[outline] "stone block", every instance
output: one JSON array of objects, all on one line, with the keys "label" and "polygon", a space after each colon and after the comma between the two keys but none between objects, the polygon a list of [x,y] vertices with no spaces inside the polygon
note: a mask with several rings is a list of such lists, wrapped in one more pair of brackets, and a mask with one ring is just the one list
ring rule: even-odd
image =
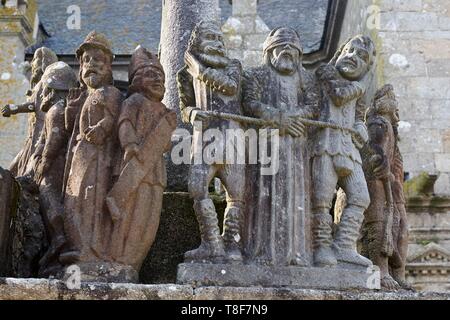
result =
[{"label": "stone block", "polygon": [[450,172],[450,153],[437,153],[436,155],[435,153],[436,168],[438,171],[443,172]]},{"label": "stone block", "polygon": [[254,33],[255,29],[255,22],[253,17],[237,17],[231,16],[222,27],[222,30],[225,35],[229,34],[233,35],[238,34],[244,35],[245,34],[250,34]]},{"label": "stone block", "polygon": [[246,35],[244,38],[244,48],[247,50],[260,50],[262,53],[264,42],[267,36],[266,34],[254,34],[250,35]]},{"label": "stone block", "polygon": [[[417,153],[419,152],[407,153],[402,151],[404,162],[404,171],[413,174],[413,175],[421,173],[421,172],[436,173],[436,168],[435,161],[433,153]],[[402,148],[402,146],[399,147]]]},{"label": "stone block", "polygon": [[[188,193],[179,192],[177,193],[164,193],[163,208],[161,215],[161,220],[155,241],[142,267],[140,274],[140,282],[145,283],[176,283],[177,265],[183,262],[185,252],[197,248],[200,244],[200,237],[198,224],[193,209],[193,202]],[[217,212],[219,213],[219,221],[223,221],[223,215],[226,205],[223,198],[215,196],[214,198]]]},{"label": "stone block", "polygon": [[233,8],[232,10],[233,16],[239,16],[256,15],[257,13],[257,0],[239,0],[237,1],[233,1],[232,6],[233,4]]},{"label": "stone block", "polygon": [[225,36],[224,40],[226,48],[231,49],[239,49],[242,45],[243,41],[242,36],[238,34],[234,35],[230,34],[229,36]]},{"label": "stone block", "polygon": [[248,68],[251,67],[255,67],[261,64],[263,57],[262,51],[258,50],[252,50],[250,51],[248,50],[244,52],[243,62],[244,66]]},{"label": "stone block", "polygon": [[392,0],[388,1],[383,1],[381,4],[381,10],[384,11],[393,11],[393,10],[401,12],[404,11],[421,11],[422,9],[422,0]]},{"label": "stone block", "polygon": [[197,287],[209,286],[242,287],[285,287],[309,289],[340,290],[363,289],[369,290],[377,288],[370,287],[371,279],[378,275],[372,270],[358,269],[328,268],[298,267],[269,267],[256,265],[224,264],[226,265],[212,264],[203,264],[185,263],[178,266],[178,270],[177,283],[186,285],[187,284]]}]

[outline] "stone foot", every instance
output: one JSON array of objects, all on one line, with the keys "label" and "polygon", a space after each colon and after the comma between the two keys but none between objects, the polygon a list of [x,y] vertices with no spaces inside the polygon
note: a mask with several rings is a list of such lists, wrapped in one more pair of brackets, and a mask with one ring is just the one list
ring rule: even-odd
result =
[{"label": "stone foot", "polygon": [[222,243],[218,242],[202,242],[199,248],[191,251],[186,252],[184,256],[186,262],[209,263],[223,263],[225,259],[225,251]]},{"label": "stone foot", "polygon": [[373,266],[373,263],[368,259],[357,253],[356,250],[350,249],[342,249],[335,247],[333,249],[336,258],[339,262],[351,264],[363,267],[369,267]]},{"label": "stone foot", "polygon": [[229,263],[241,263],[243,260],[243,258],[241,250],[239,246],[235,243],[232,243],[228,245],[227,244],[225,250],[226,254],[226,258]]},{"label": "stone foot", "polygon": [[319,247],[315,249],[314,256],[314,265],[317,267],[333,267],[337,265],[337,260],[331,247],[323,246],[319,246]]},{"label": "stone foot", "polygon": [[386,274],[381,277],[381,287],[386,290],[392,291],[396,291],[400,289],[401,288],[399,284],[388,274]]}]

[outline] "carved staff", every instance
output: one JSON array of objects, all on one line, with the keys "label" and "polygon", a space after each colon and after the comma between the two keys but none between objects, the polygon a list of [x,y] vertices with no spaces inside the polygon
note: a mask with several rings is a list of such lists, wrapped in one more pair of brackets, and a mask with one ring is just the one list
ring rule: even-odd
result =
[{"label": "carved staff", "polygon": [[[221,119],[226,120],[230,120],[242,123],[255,125],[258,126],[272,126],[277,127],[280,125],[275,121],[270,121],[262,119],[244,116],[234,114],[224,113],[217,111],[201,111],[210,116]],[[307,126],[313,126],[321,128],[328,128],[346,131],[354,135],[358,134],[354,129],[345,127],[332,123],[312,120],[296,117],[295,119],[301,122]]]},{"label": "carved staff", "polygon": [[386,217],[384,227],[384,232],[383,236],[381,252],[388,256],[392,256],[394,250],[392,230],[393,226],[394,204],[391,185],[390,178],[388,177],[383,180],[383,184],[385,193],[386,200],[385,215]]}]

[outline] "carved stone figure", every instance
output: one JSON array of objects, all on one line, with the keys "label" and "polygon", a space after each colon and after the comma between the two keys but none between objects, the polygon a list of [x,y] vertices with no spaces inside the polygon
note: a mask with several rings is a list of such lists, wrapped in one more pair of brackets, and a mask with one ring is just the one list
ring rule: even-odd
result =
[{"label": "carved stone figure", "polygon": [[69,135],[65,128],[65,116],[66,98],[70,89],[77,85],[77,78],[70,66],[63,62],[57,62],[47,68],[42,78],[42,93],[40,109],[45,115],[45,120],[43,130],[33,157],[35,161],[35,180],[39,188],[40,209],[45,222],[50,244],[48,251],[40,261],[41,269],[40,274],[46,276],[59,271],[60,265],[58,261],[59,253],[65,243],[63,219],[62,193],[63,175]]},{"label": "carved stone figure", "polygon": [[77,50],[76,55],[80,62],[80,75],[81,89],[73,90],[69,95],[68,106],[66,110],[66,124],[69,130],[73,126],[73,131],[68,150],[65,183],[64,205],[65,209],[64,226],[68,241],[68,247],[60,257],[60,261],[65,264],[77,263],[86,275],[91,271],[95,275],[101,267],[103,262],[108,261],[109,257],[106,253],[110,245],[113,217],[106,207],[106,196],[113,183],[113,170],[115,165],[116,153],[118,149],[117,124],[122,97],[120,91],[113,86],[112,68],[113,54],[108,41],[104,35],[92,31]]},{"label": "carved stone figure", "polygon": [[387,85],[377,91],[373,105],[368,111],[366,123],[369,131],[369,141],[363,150],[364,169],[371,199],[371,203],[365,214],[362,244],[364,253],[380,268],[382,288],[390,289],[409,288],[405,280],[405,270],[408,242],[408,230],[403,189],[404,174],[403,169],[403,162],[398,145],[399,138],[397,129],[399,120],[398,105],[392,85]]},{"label": "carved stone figure", "polygon": [[[240,239],[244,201],[243,197],[245,185],[245,168],[243,164],[230,163],[226,161],[227,157],[225,150],[216,151],[222,155],[221,160],[203,161],[196,163],[194,154],[198,153],[203,154],[203,148],[206,144],[201,142],[197,145],[195,135],[199,134],[200,129],[195,129],[192,154],[194,163],[190,167],[188,189],[194,201],[194,207],[200,228],[201,238],[201,244],[199,248],[185,254],[185,261],[206,262],[222,262],[226,260],[232,262],[241,262],[242,258]],[[242,67],[239,61],[227,57],[220,26],[213,22],[200,22],[193,30],[188,48],[185,54],[185,65],[178,73],[177,77],[180,99],[180,105],[183,121],[198,126],[201,122],[204,129],[218,129],[224,135],[226,140],[227,129],[241,129],[241,125],[237,122],[223,119],[213,119],[208,112],[218,111],[238,115],[242,114],[241,105],[241,89]],[[209,196],[209,185],[214,177],[220,178],[227,192],[227,205],[224,221],[223,234],[221,235],[216,211],[213,202]]]},{"label": "carved stone figure", "polygon": [[[356,36],[343,45],[329,64],[318,68],[316,73],[321,85],[323,95],[320,116],[320,120],[338,125],[342,129],[328,128],[319,128],[315,136],[312,150],[313,162],[312,166],[313,178],[313,189],[312,204],[313,210],[314,262],[316,266],[335,266],[338,262],[350,266],[370,266],[372,262],[356,252],[356,244],[364,217],[363,213],[371,203],[362,167],[362,162],[359,150],[368,139],[367,129],[364,123],[365,105],[365,94],[376,52],[374,44],[370,38],[365,36]],[[332,234],[332,218],[330,211],[337,184],[343,189],[347,196],[347,204],[344,210],[334,238]]]},{"label": "carved stone figure", "polygon": [[249,165],[247,171],[246,204],[246,243],[249,259],[261,264],[282,266],[311,264],[311,256],[308,214],[310,206],[310,194],[309,164],[306,140],[307,131],[303,123],[297,118],[312,118],[317,110],[318,98],[318,88],[312,75],[303,68],[302,63],[303,51],[298,33],[290,28],[278,28],[271,31],[264,44],[264,64],[246,72],[243,96],[243,104],[246,115],[276,123],[280,129],[279,170],[272,175],[262,175],[259,165]]},{"label": "carved stone figure", "polygon": [[133,54],[129,69],[129,80],[130,84],[128,98],[123,102],[119,122],[119,135],[123,157],[120,176],[107,198],[108,207],[114,218],[114,224],[111,241],[109,245],[109,254],[115,262],[126,265],[130,265],[138,272],[155,239],[158,228],[162,206],[163,194],[167,181],[165,163],[163,154],[170,150],[171,136],[176,127],[176,113],[167,109],[161,102],[165,92],[165,74],[157,56],[140,46]]},{"label": "carved stone figure", "polygon": [[10,170],[13,175],[17,177],[32,173],[33,165],[30,161],[32,155],[33,155],[44,124],[44,114],[40,109],[42,89],[42,84],[40,81],[47,67],[52,64],[58,61],[58,59],[55,53],[46,47],[43,47],[36,50],[32,62],[31,90],[29,90],[27,94],[28,98],[26,103],[19,105],[8,105],[2,108],[2,115],[5,117],[9,117],[12,115],[23,113],[30,113],[28,123],[28,136],[22,149],[10,165]]}]

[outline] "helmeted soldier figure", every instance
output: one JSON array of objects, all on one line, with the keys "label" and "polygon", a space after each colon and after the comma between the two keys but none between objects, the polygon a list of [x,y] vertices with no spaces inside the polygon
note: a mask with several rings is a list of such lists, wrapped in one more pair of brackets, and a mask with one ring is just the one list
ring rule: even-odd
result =
[{"label": "helmeted soldier figure", "polygon": [[69,134],[65,129],[65,116],[66,98],[70,89],[77,85],[77,78],[75,73],[70,66],[63,62],[58,62],[49,66],[42,77],[43,81],[43,86],[41,110],[45,115],[45,120],[43,129],[34,156],[36,168],[35,169],[35,180],[39,187],[40,195],[39,193],[40,205],[49,234],[50,247],[45,255],[40,262],[42,275],[47,275],[53,271],[57,272],[60,266],[57,260],[59,251],[61,250],[65,242],[63,219],[62,192],[63,175],[65,164],[65,160]]}]

